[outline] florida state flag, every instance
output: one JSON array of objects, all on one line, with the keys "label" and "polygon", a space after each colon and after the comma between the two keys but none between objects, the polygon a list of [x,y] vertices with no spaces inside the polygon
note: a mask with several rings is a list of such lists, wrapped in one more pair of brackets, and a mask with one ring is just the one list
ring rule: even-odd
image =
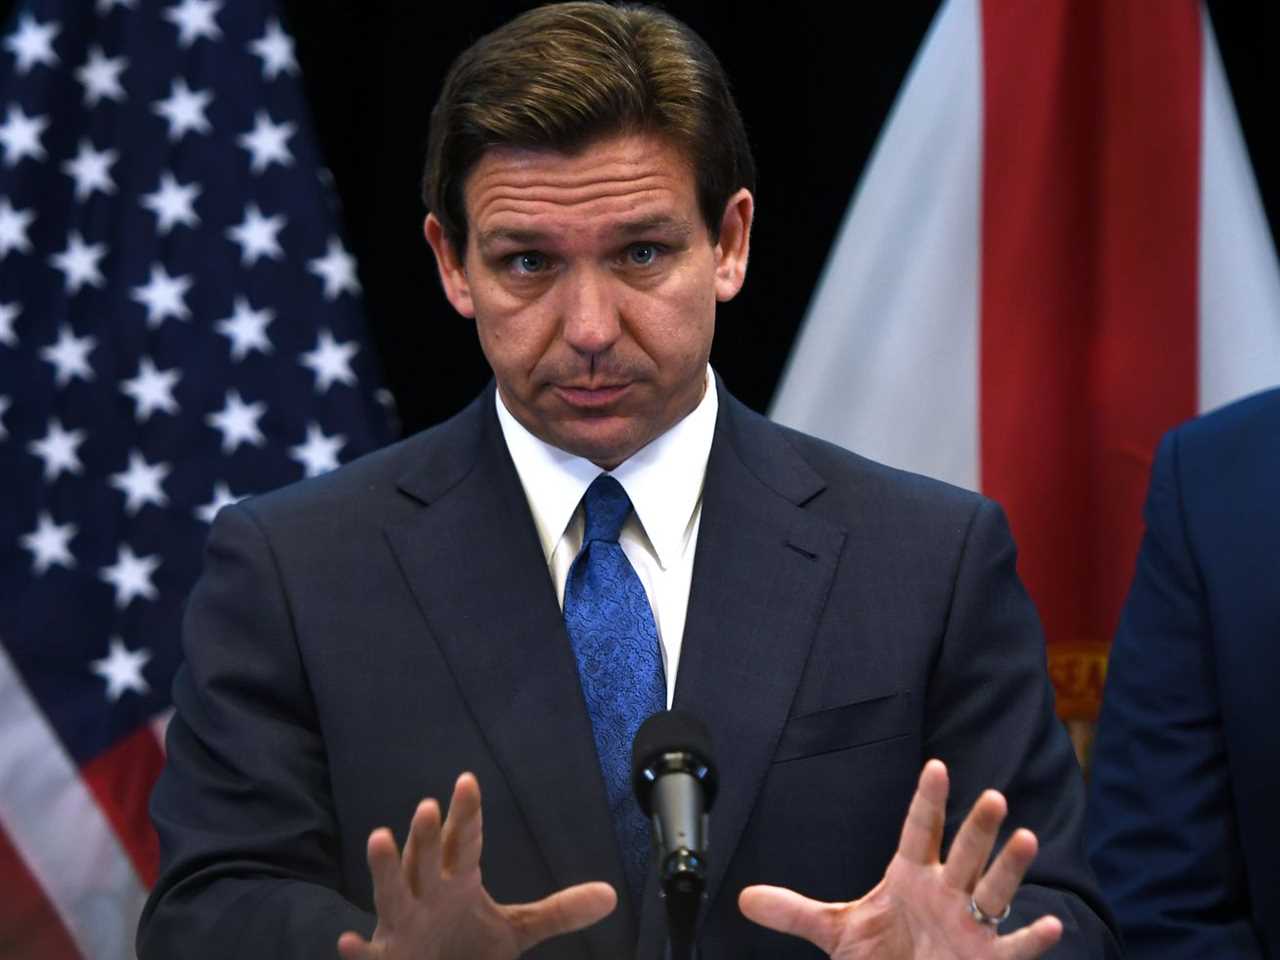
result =
[{"label": "florida state flag", "polygon": [[1154,5],[1103,0],[948,0],[927,34],[852,203],[777,396],[774,417],[880,460],[981,490],[1005,504],[1020,548],[1019,569],[1041,612],[1062,716],[1093,720],[1100,702],[1108,645],[1126,591],[1142,531],[1141,506],[1156,441],[1166,429],[1196,413],[1280,382],[1280,278],[1276,257],[1208,18],[1193,0]]}]

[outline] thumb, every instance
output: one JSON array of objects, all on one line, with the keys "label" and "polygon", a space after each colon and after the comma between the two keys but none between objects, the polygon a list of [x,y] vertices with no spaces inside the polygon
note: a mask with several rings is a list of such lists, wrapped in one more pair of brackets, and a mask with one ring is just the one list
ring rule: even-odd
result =
[{"label": "thumb", "polygon": [[739,896],[739,908],[746,918],[758,924],[785,934],[805,939],[829,955],[838,943],[839,916],[846,904],[830,904],[808,898],[786,888],[763,885],[754,885],[744,889]]},{"label": "thumb", "polygon": [[354,932],[349,931],[342,934],[337,943],[338,952],[342,960],[377,960],[381,955],[381,950],[376,945]]},{"label": "thumb", "polygon": [[614,910],[618,899],[613,887],[603,882],[591,882],[568,887],[534,903],[505,906],[501,908],[513,930],[521,953],[552,937],[582,929],[600,921]]}]

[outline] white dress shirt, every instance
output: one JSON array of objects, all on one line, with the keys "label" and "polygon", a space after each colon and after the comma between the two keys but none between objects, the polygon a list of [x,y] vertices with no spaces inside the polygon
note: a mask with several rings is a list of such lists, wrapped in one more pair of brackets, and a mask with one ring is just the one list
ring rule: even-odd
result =
[{"label": "white dress shirt", "polygon": [[[672,701],[686,615],[702,502],[703,482],[714,433],[718,404],[715,382],[709,367],[703,398],[690,414],[611,471],[634,505],[620,532],[619,543],[644,587],[653,612],[663,656],[668,707]],[[502,432],[525,492],[561,608],[568,574],[582,543],[584,528],[581,500],[591,482],[604,471],[594,463],[554,447],[533,435],[508,411],[499,392],[496,406]]]}]

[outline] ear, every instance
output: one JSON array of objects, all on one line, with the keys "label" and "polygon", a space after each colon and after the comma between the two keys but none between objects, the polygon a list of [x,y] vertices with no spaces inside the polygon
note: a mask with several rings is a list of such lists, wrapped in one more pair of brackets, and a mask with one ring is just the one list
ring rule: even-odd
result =
[{"label": "ear", "polygon": [[440,278],[446,297],[457,311],[465,317],[474,318],[475,310],[463,259],[447,236],[443,226],[434,214],[428,214],[424,226],[426,239],[434,254]]},{"label": "ear", "polygon": [[751,193],[743,187],[730,197],[725,209],[720,228],[719,237],[714,249],[716,261],[715,286],[717,301],[724,302],[730,300],[739,292],[745,280],[749,250],[750,232],[753,219],[754,201]]}]

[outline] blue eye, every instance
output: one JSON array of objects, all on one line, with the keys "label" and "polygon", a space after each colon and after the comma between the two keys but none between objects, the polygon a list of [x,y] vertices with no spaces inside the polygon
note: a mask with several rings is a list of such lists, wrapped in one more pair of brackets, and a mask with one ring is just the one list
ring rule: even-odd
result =
[{"label": "blue eye", "polygon": [[650,243],[632,245],[628,250],[628,257],[631,263],[638,266],[649,266],[655,261],[659,254],[658,245]]},{"label": "blue eye", "polygon": [[516,272],[522,274],[533,274],[538,273],[546,269],[547,263],[546,257],[540,253],[530,251],[515,255],[512,259],[513,266]]}]

